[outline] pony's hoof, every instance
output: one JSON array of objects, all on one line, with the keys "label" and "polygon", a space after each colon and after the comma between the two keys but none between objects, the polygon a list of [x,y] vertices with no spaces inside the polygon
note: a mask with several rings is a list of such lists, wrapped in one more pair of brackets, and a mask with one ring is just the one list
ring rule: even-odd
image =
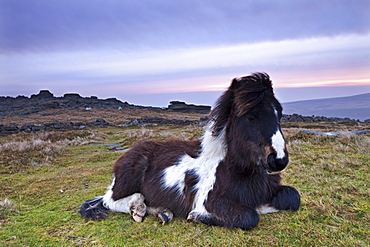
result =
[{"label": "pony's hoof", "polygon": [[133,218],[135,222],[142,222],[143,221],[143,217],[139,215],[135,214],[132,214],[132,218]]},{"label": "pony's hoof", "polygon": [[173,214],[169,209],[161,207],[146,207],[147,211],[146,211],[149,215],[153,216],[163,224],[163,225],[169,222],[173,219]]},{"label": "pony's hoof", "polygon": [[189,222],[191,222],[195,219],[195,215],[189,214],[187,218],[188,223]]},{"label": "pony's hoof", "polygon": [[188,214],[187,221],[189,222],[198,223],[202,223],[209,224],[207,223],[211,220],[211,216],[209,215],[203,214],[199,212],[193,211]]},{"label": "pony's hoof", "polygon": [[164,211],[158,214],[158,217],[160,221],[162,224],[163,225],[164,225],[169,222],[173,219],[173,213],[167,209],[164,210]]},{"label": "pony's hoof", "polygon": [[200,214],[196,212],[190,212],[188,215],[187,220],[188,222],[201,223],[200,217],[201,219],[201,214]]},{"label": "pony's hoof", "polygon": [[142,222],[144,217],[146,213],[146,206],[144,203],[144,199],[143,195],[137,193],[133,195],[132,198],[130,202],[130,213],[133,218],[136,222]]}]

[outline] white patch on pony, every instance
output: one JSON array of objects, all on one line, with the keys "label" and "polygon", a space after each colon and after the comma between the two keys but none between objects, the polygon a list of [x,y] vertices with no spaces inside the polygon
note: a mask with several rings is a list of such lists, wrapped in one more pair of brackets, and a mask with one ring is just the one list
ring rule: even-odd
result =
[{"label": "white patch on pony", "polygon": [[278,129],[275,134],[271,137],[271,141],[273,149],[275,150],[277,154],[276,158],[279,159],[281,159],[285,157],[285,141],[282,134],[280,130]]},{"label": "white patch on pony", "polygon": [[[185,176],[186,171],[189,170],[189,166],[186,162],[182,162],[182,160],[180,160],[180,162],[176,165],[171,166],[167,168],[163,171],[164,175],[162,179],[164,187],[169,188],[174,188],[178,191],[176,192],[180,195],[184,195],[182,193],[184,188],[184,184]],[[189,155],[184,155],[184,159],[187,156]]]},{"label": "white patch on pony", "polygon": [[217,137],[213,136],[212,133],[211,128],[213,123],[210,123],[206,128],[206,130],[203,136],[202,142],[201,144],[202,148],[202,152],[201,155],[207,156],[216,159],[223,160],[226,155],[227,149],[225,142],[225,128],[221,131]]},{"label": "white patch on pony", "polygon": [[256,208],[257,213],[260,214],[265,214],[278,212],[281,211],[273,207],[266,205],[261,205],[260,207]]},{"label": "white patch on pony", "polygon": [[[103,203],[104,207],[105,207],[112,211],[130,214],[133,213],[133,217],[137,222],[138,220],[134,217],[139,214],[142,218],[144,216],[146,211],[145,209],[133,212],[131,212],[133,205],[136,209],[139,206],[146,207],[144,203],[144,197],[142,194],[138,193],[133,194],[129,196],[115,201],[112,197],[113,193],[112,189],[114,185],[115,181],[115,180],[114,176],[111,185],[109,185],[105,194],[103,197]],[[142,212],[138,211],[143,211],[143,214]]]},{"label": "white patch on pony", "polygon": [[163,173],[162,183],[165,188],[176,188],[179,194],[183,195],[185,173],[188,171],[192,171],[197,175],[199,180],[195,187],[197,191],[194,199],[192,211],[193,212],[204,214],[208,214],[207,210],[205,209],[204,204],[207,199],[208,194],[213,188],[216,178],[216,171],[219,164],[225,157],[227,149],[225,145],[225,130],[222,130],[218,137],[214,137],[210,129],[213,123],[210,123],[207,128],[203,137],[201,145],[202,149],[201,153],[198,158],[193,158],[188,155],[182,156],[177,164],[169,167],[164,170]]}]

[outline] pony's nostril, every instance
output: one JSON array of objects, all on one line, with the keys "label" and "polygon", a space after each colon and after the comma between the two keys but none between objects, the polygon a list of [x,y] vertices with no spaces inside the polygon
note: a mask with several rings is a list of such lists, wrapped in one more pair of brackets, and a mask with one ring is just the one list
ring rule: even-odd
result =
[{"label": "pony's nostril", "polygon": [[283,170],[287,165],[289,161],[288,158],[284,158],[282,159],[276,159],[275,162],[276,163],[278,167],[282,167]]},{"label": "pony's nostril", "polygon": [[268,157],[267,162],[269,166],[275,162],[277,154],[276,156],[276,153],[272,153],[268,155]]},{"label": "pony's nostril", "polygon": [[289,159],[287,155],[280,159],[279,157],[278,159],[276,153],[271,153],[268,157],[267,161],[268,165],[268,170],[273,172],[276,171],[280,171],[284,169],[287,165],[289,161]]}]

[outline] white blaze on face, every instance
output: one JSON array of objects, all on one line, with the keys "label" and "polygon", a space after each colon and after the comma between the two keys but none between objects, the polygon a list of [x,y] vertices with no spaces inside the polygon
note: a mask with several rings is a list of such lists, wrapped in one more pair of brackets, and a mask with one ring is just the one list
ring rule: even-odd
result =
[{"label": "white blaze on face", "polygon": [[[278,128],[275,134],[271,137],[271,141],[273,149],[276,151],[277,155],[276,159],[281,159],[285,157],[285,141],[281,132],[279,128]],[[274,112],[276,116],[278,123],[279,121],[279,115],[277,110],[275,106],[273,104]]]},{"label": "white blaze on face", "polygon": [[281,159],[285,157],[285,141],[282,134],[280,130],[278,129],[274,135],[272,136],[271,141],[273,149],[275,150],[277,154],[276,158],[279,159]]}]

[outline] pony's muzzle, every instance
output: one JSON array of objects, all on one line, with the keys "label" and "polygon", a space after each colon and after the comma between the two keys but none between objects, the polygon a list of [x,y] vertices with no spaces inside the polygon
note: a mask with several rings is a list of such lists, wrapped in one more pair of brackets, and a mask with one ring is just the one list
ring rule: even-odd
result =
[{"label": "pony's muzzle", "polygon": [[267,170],[269,172],[275,172],[282,171],[288,165],[289,161],[288,153],[286,151],[285,154],[283,158],[277,158],[277,154],[276,153],[272,153],[268,155],[267,162],[268,165]]}]

